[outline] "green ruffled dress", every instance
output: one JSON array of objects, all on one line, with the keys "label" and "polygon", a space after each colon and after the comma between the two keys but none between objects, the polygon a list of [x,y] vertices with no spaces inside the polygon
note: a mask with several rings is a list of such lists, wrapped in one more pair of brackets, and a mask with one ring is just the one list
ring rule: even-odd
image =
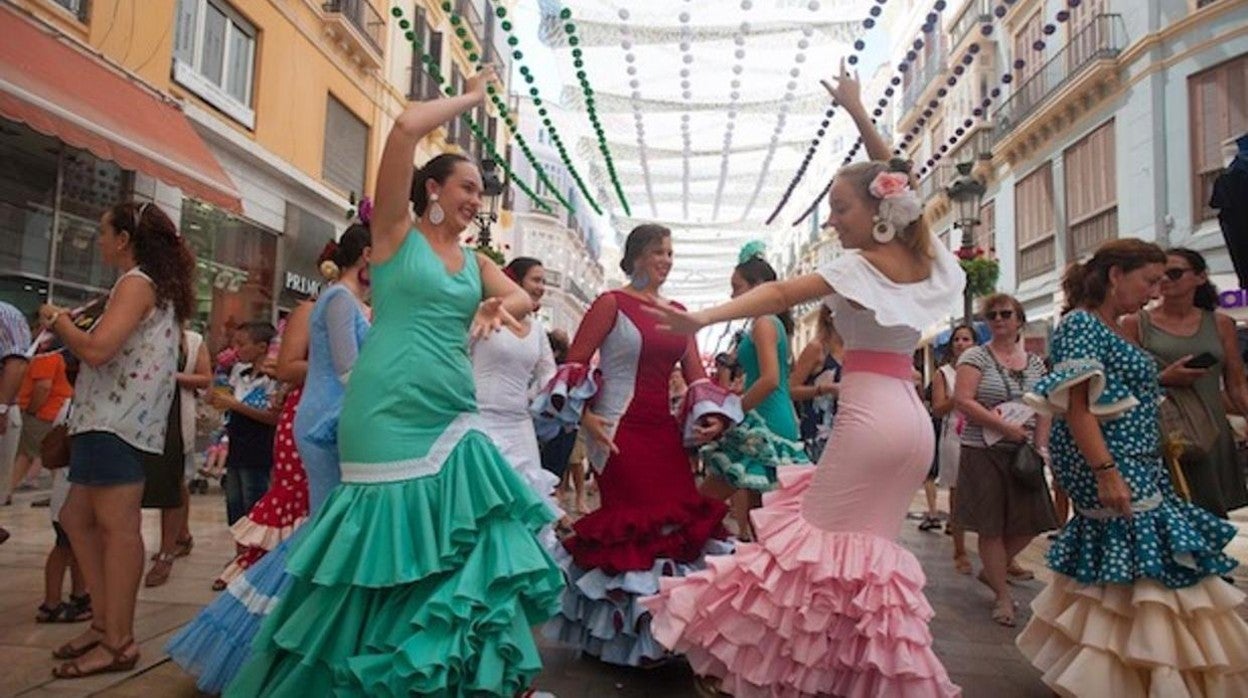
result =
[{"label": "green ruffled dress", "polygon": [[[727,431],[722,438],[702,448],[701,454],[708,469],[737,488],[766,492],[775,488],[777,481],[776,468],[780,466],[810,464],[799,430],[796,414],[789,390],[790,356],[787,334],[780,320],[774,316],[755,320],[775,323],[778,338],[776,347],[780,370],[778,386],[756,407],[747,414],[743,422]],[[757,349],[750,334],[742,335],[737,351],[737,357],[745,373],[745,385],[747,389],[761,378]]]},{"label": "green ruffled dress", "polygon": [[550,510],[519,477],[480,428],[466,334],[483,293],[474,251],[465,247],[463,268],[451,274],[418,230],[412,230],[396,256],[373,267],[374,323],[352,373],[339,423],[323,425],[327,439],[337,432],[342,462],[342,484],[335,489],[288,561],[293,584],[257,634],[251,659],[228,689],[226,696],[444,696],[511,695],[527,687],[542,667],[531,629],[556,614],[564,584],[562,572],[535,536],[552,518]]}]

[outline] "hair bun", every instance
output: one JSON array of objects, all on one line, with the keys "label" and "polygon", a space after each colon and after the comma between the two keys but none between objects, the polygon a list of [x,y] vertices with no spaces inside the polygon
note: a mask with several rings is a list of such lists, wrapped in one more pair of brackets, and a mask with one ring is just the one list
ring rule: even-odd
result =
[{"label": "hair bun", "polygon": [[909,161],[903,158],[897,157],[893,157],[887,161],[888,170],[894,172],[910,173],[911,165]]}]

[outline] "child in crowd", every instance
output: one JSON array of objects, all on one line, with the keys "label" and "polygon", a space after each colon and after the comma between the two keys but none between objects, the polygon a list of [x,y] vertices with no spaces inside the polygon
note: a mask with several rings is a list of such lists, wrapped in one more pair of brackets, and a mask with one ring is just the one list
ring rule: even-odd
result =
[{"label": "child in crowd", "polygon": [[[52,485],[49,509],[52,525],[55,532],[55,542],[45,561],[45,599],[36,611],[36,623],[69,623],[85,621],[93,618],[91,599],[68,537],[59,522],[59,514],[68,494],[69,488],[67,468],[52,469]],[[62,403],[57,413],[51,421],[52,425],[61,424],[65,419],[70,405],[67,401]],[[61,601],[66,569],[70,570],[71,590],[68,602]],[[62,358],[61,365],[63,371],[64,363]]]},{"label": "child in crowd", "polygon": [[226,389],[215,389],[210,398],[212,406],[226,412],[226,434],[229,444],[225,462],[225,488],[228,524],[232,525],[246,514],[267,490],[273,462],[273,440],[280,409],[274,404],[277,386],[275,381],[261,371],[259,363],[265,357],[277,331],[271,323],[259,321],[242,324],[233,334],[233,347],[238,359],[232,368]]}]

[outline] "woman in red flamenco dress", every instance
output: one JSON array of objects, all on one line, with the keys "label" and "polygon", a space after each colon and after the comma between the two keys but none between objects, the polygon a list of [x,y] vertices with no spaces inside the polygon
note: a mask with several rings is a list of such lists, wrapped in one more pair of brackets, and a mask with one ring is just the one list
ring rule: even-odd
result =
[{"label": "woman in red flamenco dress", "polygon": [[[726,505],[698,494],[686,448],[717,438],[725,427],[742,419],[739,399],[711,383],[705,375],[694,339],[656,330],[655,317],[645,308],[671,304],[657,294],[672,265],[670,231],[658,225],[641,225],[628,236],[621,266],[630,277],[630,286],[599,296],[584,317],[564,364],[533,407],[541,426],[580,421],[586,436],[588,457],[600,487],[601,507],[577,521],[559,552],[568,580],[560,614],[548,624],[547,635],[612,664],[643,665],[667,658],[668,653],[649,633],[649,613],[636,599],[657,592],[659,576],[681,576],[702,568],[704,554],[731,550],[721,525]],[[684,432],[671,412],[668,391],[669,376],[678,361],[689,387],[682,410]],[[600,354],[599,371],[591,375],[588,366],[595,352]]]}]

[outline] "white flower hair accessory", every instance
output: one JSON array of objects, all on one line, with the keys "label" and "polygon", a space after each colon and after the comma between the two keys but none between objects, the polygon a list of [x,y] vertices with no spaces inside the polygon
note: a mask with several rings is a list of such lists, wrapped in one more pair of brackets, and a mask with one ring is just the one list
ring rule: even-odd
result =
[{"label": "white flower hair accessory", "polygon": [[868,187],[869,193],[880,200],[877,214],[874,218],[873,238],[879,243],[884,244],[891,241],[899,230],[903,230],[922,215],[922,205],[917,194],[909,185],[908,173],[888,170],[877,174]]}]

